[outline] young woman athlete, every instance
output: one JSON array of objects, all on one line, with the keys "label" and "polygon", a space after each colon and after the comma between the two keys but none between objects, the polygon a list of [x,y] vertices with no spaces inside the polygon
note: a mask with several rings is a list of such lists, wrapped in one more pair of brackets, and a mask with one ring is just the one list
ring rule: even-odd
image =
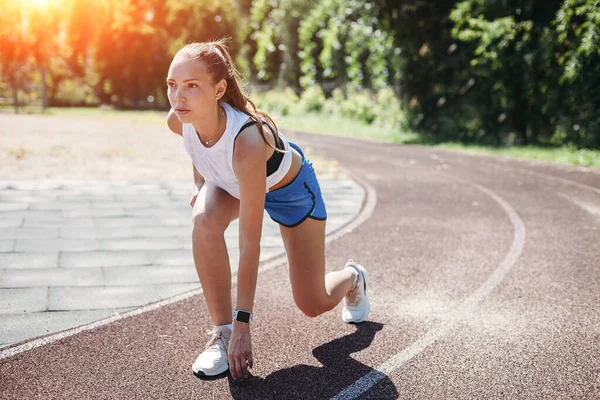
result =
[{"label": "young woman athlete", "polygon": [[[304,155],[301,148],[282,135],[268,115],[256,109],[254,103],[241,91],[239,75],[223,41],[187,44],[175,56],[168,71],[167,88],[171,109],[167,118],[169,129],[183,137],[183,144],[193,163],[194,190],[191,201],[193,222],[192,237],[193,258],[207,304],[211,320],[215,328],[211,339],[192,365],[193,372],[200,376],[214,376],[229,370],[233,379],[246,378],[253,362],[250,330],[260,254],[260,242],[264,209],[279,225],[288,260],[294,301],[301,311],[312,318],[332,309],[343,299],[342,320],[358,324],[366,319],[370,311],[370,304],[366,294],[366,269],[350,260],[341,270],[325,274],[325,230],[326,210],[312,164]],[[232,220],[239,218],[239,261],[236,304],[232,308],[230,267],[224,232]]]}]

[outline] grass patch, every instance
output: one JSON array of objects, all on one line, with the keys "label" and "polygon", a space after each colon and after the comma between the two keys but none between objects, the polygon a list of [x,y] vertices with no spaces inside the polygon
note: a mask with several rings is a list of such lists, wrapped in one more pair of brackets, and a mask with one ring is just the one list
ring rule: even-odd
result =
[{"label": "grass patch", "polygon": [[[36,115],[46,115],[66,117],[88,118],[101,119],[124,119],[143,122],[160,123],[166,124],[167,111],[141,110],[116,110],[111,108],[95,107],[49,107],[46,112],[42,112],[40,107],[22,107],[19,112],[25,115],[29,114]],[[0,111],[4,113],[14,113],[14,108],[2,107]]]},{"label": "grass patch", "polygon": [[582,149],[577,149],[573,147],[561,147],[557,148],[537,146],[516,146],[503,148],[488,146],[469,145],[455,142],[438,143],[413,132],[395,132],[391,128],[369,125],[341,116],[329,116],[313,113],[305,113],[307,114],[277,117],[276,121],[282,130],[288,129],[321,133],[350,137],[376,139],[399,144],[415,144],[453,150],[525,159],[538,160],[600,168],[600,150]]},{"label": "grass patch", "polygon": [[571,147],[564,147],[554,148],[535,146],[518,146],[502,148],[472,145],[467,145],[452,142],[450,143],[442,143],[435,146],[438,147],[452,150],[467,151],[478,153],[525,159],[541,160],[545,161],[600,168],[600,150],[578,149]]},{"label": "grass patch", "polygon": [[275,121],[282,130],[289,129],[301,131],[305,131],[349,137],[374,139],[397,143],[404,143],[416,139],[417,135],[413,133],[409,133],[395,132],[390,128],[374,125],[370,125],[344,117],[335,115],[326,115],[314,113],[307,113],[303,115],[276,116]]},{"label": "grass patch", "polygon": [[46,114],[69,117],[87,117],[99,119],[125,119],[138,122],[161,123],[166,125],[166,121],[167,111],[141,110],[117,110],[109,108],[102,108],[98,107],[90,108],[70,108],[49,108]]}]

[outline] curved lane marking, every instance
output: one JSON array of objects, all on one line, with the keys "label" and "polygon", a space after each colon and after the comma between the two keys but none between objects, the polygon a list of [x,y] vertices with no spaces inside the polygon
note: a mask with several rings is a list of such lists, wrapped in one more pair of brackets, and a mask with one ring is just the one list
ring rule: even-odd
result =
[{"label": "curved lane marking", "polygon": [[489,294],[501,282],[517,261],[525,244],[525,226],[516,211],[502,198],[489,189],[477,184],[452,177],[454,179],[473,186],[485,193],[503,208],[514,228],[514,233],[512,245],[501,263],[482,285],[464,300],[461,305],[451,312],[448,319],[429,330],[424,336],[374,369],[373,371],[359,379],[332,398],[336,400],[345,399],[355,399],[385,378],[392,372],[401,367],[408,361],[420,353],[452,329],[461,316],[467,313]]},{"label": "curved lane marking", "polygon": [[600,217],[600,207],[589,203],[578,200],[564,193],[559,193],[556,194],[562,198],[566,200],[580,208],[592,215],[596,217]]},{"label": "curved lane marking", "polygon": [[589,190],[595,193],[600,195],[600,189],[594,187],[589,185],[584,184],[564,178],[557,177],[536,172],[519,169],[516,170],[526,174],[539,176],[544,178],[558,181],[568,185],[579,187],[579,188]]},{"label": "curved lane marking", "polygon": [[[120,314],[71,329],[47,336],[19,345],[0,351],[0,360],[40,347],[77,334],[82,332],[91,330],[134,316],[140,315],[189,298],[203,293],[202,289],[200,288],[188,292]],[[353,176],[353,180],[363,187],[365,191],[365,197],[360,211],[354,218],[342,226],[326,235],[326,244],[336,240],[355,229],[369,218],[375,207],[377,198],[375,189],[364,180],[362,178]],[[257,272],[261,273],[275,268],[286,263],[287,259],[285,252],[282,253],[262,262]],[[232,278],[232,285],[237,284],[237,273]]]}]

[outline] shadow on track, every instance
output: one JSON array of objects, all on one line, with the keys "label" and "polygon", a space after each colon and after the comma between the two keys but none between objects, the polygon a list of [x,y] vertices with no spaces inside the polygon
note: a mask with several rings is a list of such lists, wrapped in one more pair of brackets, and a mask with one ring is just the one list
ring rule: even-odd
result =
[{"label": "shadow on track", "polygon": [[[248,381],[241,383],[234,382],[229,376],[230,391],[233,398],[238,400],[247,399],[326,399],[331,398],[361,377],[373,371],[371,367],[365,365],[354,359],[349,355],[367,348],[372,342],[376,333],[383,328],[383,324],[372,322],[365,322],[357,325],[354,333],[334,340],[318,347],[313,350],[313,355],[324,366],[320,367],[305,365],[299,365],[277,371],[263,378],[257,377],[251,377]],[[381,395],[375,396],[379,399],[398,399],[398,393],[392,381],[386,377],[376,386]]]}]

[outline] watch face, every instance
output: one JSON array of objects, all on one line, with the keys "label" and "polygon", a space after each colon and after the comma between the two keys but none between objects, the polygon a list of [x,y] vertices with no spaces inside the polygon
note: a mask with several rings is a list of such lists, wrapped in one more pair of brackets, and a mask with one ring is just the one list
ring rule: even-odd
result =
[{"label": "watch face", "polygon": [[238,311],[236,316],[236,320],[243,323],[249,323],[251,314],[249,312],[245,311]]}]

